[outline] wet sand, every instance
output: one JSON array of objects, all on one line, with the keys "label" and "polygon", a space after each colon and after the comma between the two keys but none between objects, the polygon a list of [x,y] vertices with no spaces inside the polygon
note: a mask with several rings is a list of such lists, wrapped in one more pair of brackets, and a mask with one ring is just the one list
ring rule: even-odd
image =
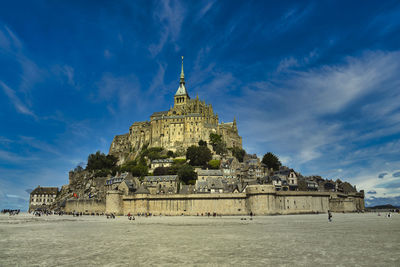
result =
[{"label": "wet sand", "polygon": [[242,217],[153,217],[149,218],[137,217],[135,221],[129,221],[126,216],[113,219],[95,216],[74,217],[70,216],[53,216],[36,217],[26,214],[16,216],[0,215],[0,266],[87,266],[102,265],[113,266],[182,265],[292,266],[400,266],[400,215],[396,214],[391,218],[378,217],[376,213],[360,214],[334,214],[332,223],[328,222],[326,214],[314,215],[295,215],[256,217],[252,220],[241,220]]}]

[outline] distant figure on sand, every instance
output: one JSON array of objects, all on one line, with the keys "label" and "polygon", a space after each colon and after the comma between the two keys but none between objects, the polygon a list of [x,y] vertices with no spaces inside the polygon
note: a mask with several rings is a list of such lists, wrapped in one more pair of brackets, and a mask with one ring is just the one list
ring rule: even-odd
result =
[{"label": "distant figure on sand", "polygon": [[328,219],[330,223],[332,220],[332,214],[330,210],[328,210]]}]

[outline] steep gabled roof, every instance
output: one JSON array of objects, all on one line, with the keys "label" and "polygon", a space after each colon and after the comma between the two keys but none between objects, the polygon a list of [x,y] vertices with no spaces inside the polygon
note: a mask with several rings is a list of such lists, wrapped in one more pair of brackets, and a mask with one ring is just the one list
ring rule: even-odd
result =
[{"label": "steep gabled roof", "polygon": [[59,193],[58,192],[58,188],[56,187],[41,187],[39,186],[31,192],[31,195],[40,194],[51,194],[51,195]]}]

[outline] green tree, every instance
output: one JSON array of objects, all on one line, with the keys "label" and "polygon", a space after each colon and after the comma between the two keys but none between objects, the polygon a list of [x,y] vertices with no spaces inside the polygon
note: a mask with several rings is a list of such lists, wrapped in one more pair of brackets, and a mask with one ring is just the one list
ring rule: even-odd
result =
[{"label": "green tree", "polygon": [[167,175],[169,174],[169,168],[167,167],[158,167],[154,169],[153,174],[154,176]]},{"label": "green tree", "polygon": [[246,155],[246,151],[244,149],[237,147],[233,147],[232,149],[232,153],[234,157],[236,157],[239,162],[243,162],[244,156]]},{"label": "green tree", "polygon": [[191,161],[189,161],[189,164],[193,166],[206,166],[208,162],[212,159],[212,154],[210,150],[205,146],[195,146],[193,145],[187,149],[186,156],[186,158]]},{"label": "green tree", "polygon": [[199,146],[207,146],[207,142],[203,140],[200,140],[198,143]]},{"label": "green tree", "polygon": [[223,156],[227,154],[227,147],[225,142],[221,141],[222,142],[217,143],[214,148],[214,151],[219,155]]},{"label": "green tree", "polygon": [[120,167],[120,171],[125,172],[130,172],[133,176],[142,177],[147,175],[148,173],[148,168],[144,163],[144,165],[140,163],[140,159],[139,158],[139,163],[135,160],[129,161],[125,163]]},{"label": "green tree", "polygon": [[220,160],[210,160],[208,163],[209,168],[214,169],[219,169],[220,167]]},{"label": "green tree", "polygon": [[280,169],[278,168],[282,165],[277,156],[270,152],[269,152],[263,156],[262,163],[263,163],[269,168],[271,168],[276,171]]},{"label": "green tree", "polygon": [[99,151],[98,150],[95,154],[91,154],[88,156],[88,160],[86,168],[88,170],[93,170],[108,169],[112,169],[115,167],[118,160],[115,156],[111,155],[107,155],[107,156]]},{"label": "green tree", "polygon": [[211,132],[209,137],[210,139],[210,144],[212,145],[213,149],[218,155],[224,156],[227,152],[227,148],[226,144],[222,139],[222,135],[215,134]]},{"label": "green tree", "polygon": [[194,184],[195,180],[197,179],[197,175],[192,166],[188,164],[183,164],[177,173],[179,178],[183,183],[188,184]]},{"label": "green tree", "polygon": [[215,150],[216,145],[222,142],[222,135],[219,135],[214,133],[210,133],[209,137],[210,141],[210,144],[212,145],[214,152]]},{"label": "green tree", "polygon": [[170,158],[174,158],[175,156],[173,151],[169,150],[167,153],[167,156]]},{"label": "green tree", "polygon": [[150,159],[151,160],[164,158],[167,156],[163,155],[162,156],[163,148],[161,147],[153,147],[149,148],[143,149],[142,150],[140,154],[140,157],[146,157]]},{"label": "green tree", "polygon": [[146,166],[141,165],[137,165],[137,166],[132,167],[130,171],[131,172],[133,176],[142,177],[146,176],[147,174],[148,176],[148,167]]}]

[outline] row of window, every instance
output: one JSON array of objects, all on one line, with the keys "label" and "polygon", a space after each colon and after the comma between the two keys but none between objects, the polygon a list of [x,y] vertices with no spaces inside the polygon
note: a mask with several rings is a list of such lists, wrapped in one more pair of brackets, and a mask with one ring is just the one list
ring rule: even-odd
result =
[{"label": "row of window", "polygon": [[54,202],[54,199],[43,199],[43,202],[42,199],[36,199],[36,200],[32,198],[32,202],[41,202],[39,203],[44,202],[42,203],[49,202]]}]

